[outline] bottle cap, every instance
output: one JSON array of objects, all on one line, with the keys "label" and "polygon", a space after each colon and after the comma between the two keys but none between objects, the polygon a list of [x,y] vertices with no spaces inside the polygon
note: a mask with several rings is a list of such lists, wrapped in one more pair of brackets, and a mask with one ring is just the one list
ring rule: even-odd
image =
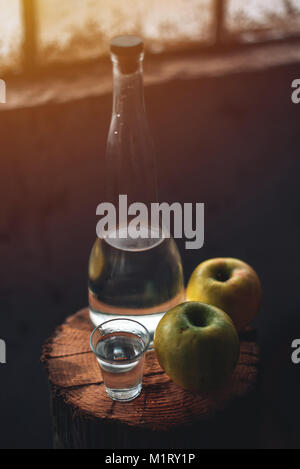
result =
[{"label": "bottle cap", "polygon": [[115,37],[111,41],[111,52],[121,58],[134,58],[138,56],[142,53],[144,49],[144,45],[142,40],[140,37],[132,35],[124,35]]}]

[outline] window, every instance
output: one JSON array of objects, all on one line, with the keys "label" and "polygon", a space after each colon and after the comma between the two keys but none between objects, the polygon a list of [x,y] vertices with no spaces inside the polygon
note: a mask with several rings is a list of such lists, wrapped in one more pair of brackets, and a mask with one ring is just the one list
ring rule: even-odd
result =
[{"label": "window", "polygon": [[211,32],[213,19],[211,6],[211,0],[71,0],[36,0],[36,6],[39,29],[39,37],[38,42],[41,60],[46,61],[67,60],[94,57],[108,52],[109,39],[113,36],[122,33],[135,33],[143,36],[149,49],[155,52],[159,52],[165,48],[177,45],[186,41],[209,41]]},{"label": "window", "polygon": [[256,41],[261,39],[280,38],[300,33],[300,0],[109,0],[0,0],[0,25],[1,29],[0,48],[0,74],[9,69],[17,69],[23,67],[37,67],[56,62],[71,62],[99,57],[108,53],[108,45],[110,37],[123,33],[137,33],[144,37],[147,49],[156,54],[164,50],[213,45],[221,41],[234,42]]},{"label": "window", "polygon": [[23,42],[22,9],[21,0],[0,0],[0,27],[1,31],[0,44],[0,70],[16,66],[20,61],[20,56],[21,46]]},{"label": "window", "polygon": [[229,34],[235,34],[245,41],[256,41],[259,37],[274,38],[280,38],[300,32],[300,4],[299,0],[249,0],[245,1],[239,0],[227,0],[226,28]]}]

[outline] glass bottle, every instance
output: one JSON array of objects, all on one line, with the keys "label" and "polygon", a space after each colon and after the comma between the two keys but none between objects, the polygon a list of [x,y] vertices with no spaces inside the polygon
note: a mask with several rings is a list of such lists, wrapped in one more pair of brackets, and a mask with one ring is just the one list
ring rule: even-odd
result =
[{"label": "glass bottle", "polygon": [[[107,236],[98,237],[92,249],[89,265],[89,305],[91,322],[96,326],[109,319],[124,317],[136,319],[148,329],[152,338],[159,320],[168,309],[184,300],[184,285],[181,259],[174,240],[166,235],[158,225],[152,225],[150,220],[151,204],[158,202],[157,191],[155,151],[145,112],[142,63],[144,58],[143,43],[137,36],[120,36],[111,41],[111,56],[113,64],[113,110],[106,151],[106,201],[113,204],[116,210],[116,228],[111,230]],[[120,220],[120,195],[127,207],[136,202],[142,202],[147,208],[149,216],[140,226],[141,237],[131,237],[126,229],[133,216],[128,215],[125,226],[123,213]]]}]

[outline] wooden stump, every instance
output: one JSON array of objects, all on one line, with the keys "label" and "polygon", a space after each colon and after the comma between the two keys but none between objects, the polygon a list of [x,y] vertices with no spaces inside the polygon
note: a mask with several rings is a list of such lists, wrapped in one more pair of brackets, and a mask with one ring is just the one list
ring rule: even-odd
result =
[{"label": "wooden stump", "polygon": [[107,449],[140,448],[188,448],[257,447],[257,420],[259,412],[257,393],[259,354],[253,331],[248,332],[241,340],[241,352],[239,362],[230,382],[225,389],[212,395],[204,396],[184,390],[173,383],[160,367],[153,352],[147,352],[144,374],[142,394],[134,401],[127,403],[113,402],[106,394],[100,370],[95,358],[89,347],[89,336],[92,329],[88,316],[88,310],[84,309],[71,317],[57,329],[53,337],[44,345],[42,359],[47,369],[51,388],[51,397],[56,448],[103,448]]}]

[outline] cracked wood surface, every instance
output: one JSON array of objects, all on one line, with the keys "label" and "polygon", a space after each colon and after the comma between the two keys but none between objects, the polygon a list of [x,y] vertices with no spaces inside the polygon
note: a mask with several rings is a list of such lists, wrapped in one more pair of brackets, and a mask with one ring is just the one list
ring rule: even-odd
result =
[{"label": "cracked wood surface", "polygon": [[95,419],[118,422],[132,426],[147,428],[153,430],[163,431],[183,425],[190,425],[198,421],[205,419],[228,406],[232,400],[247,395],[255,386],[258,374],[259,354],[258,347],[251,332],[241,340],[241,351],[239,363],[231,379],[226,388],[212,395],[206,396],[184,390],[173,383],[160,367],[152,351],[147,353],[145,365],[142,394],[135,400],[126,404],[112,401],[106,394],[101,372],[93,354],[89,348],[89,336],[92,329],[88,316],[88,310],[84,309],[67,319],[65,323],[56,330],[54,334],[44,346],[42,360],[46,367],[54,396],[59,395],[63,400],[75,413]]}]

